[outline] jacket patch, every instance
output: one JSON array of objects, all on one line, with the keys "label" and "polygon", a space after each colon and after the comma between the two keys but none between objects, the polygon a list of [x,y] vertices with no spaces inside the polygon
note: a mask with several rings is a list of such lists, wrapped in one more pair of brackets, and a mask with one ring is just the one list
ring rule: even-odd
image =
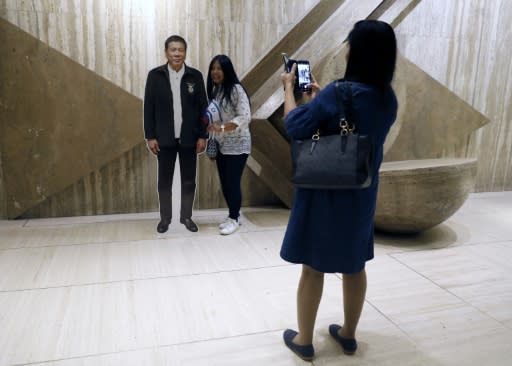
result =
[{"label": "jacket patch", "polygon": [[188,82],[186,83],[187,85],[189,94],[193,94],[195,89],[194,90],[195,86],[195,83]]}]

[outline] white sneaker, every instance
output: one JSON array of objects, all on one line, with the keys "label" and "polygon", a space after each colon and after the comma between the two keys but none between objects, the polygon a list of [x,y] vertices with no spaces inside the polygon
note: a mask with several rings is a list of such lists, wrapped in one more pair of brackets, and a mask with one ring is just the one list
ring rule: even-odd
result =
[{"label": "white sneaker", "polygon": [[223,222],[219,224],[218,229],[219,227],[219,230],[223,229],[228,223],[230,219],[229,216],[225,218]]},{"label": "white sneaker", "polygon": [[221,229],[220,230],[220,234],[223,235],[228,235],[233,233],[239,228],[239,224],[238,221],[228,218],[225,226]]},{"label": "white sneaker", "polygon": [[[223,229],[227,224],[228,226],[229,220],[233,220],[229,218],[229,216],[218,226],[219,230]],[[239,216],[238,221],[237,221],[239,225],[243,225],[242,224],[241,216]]]}]

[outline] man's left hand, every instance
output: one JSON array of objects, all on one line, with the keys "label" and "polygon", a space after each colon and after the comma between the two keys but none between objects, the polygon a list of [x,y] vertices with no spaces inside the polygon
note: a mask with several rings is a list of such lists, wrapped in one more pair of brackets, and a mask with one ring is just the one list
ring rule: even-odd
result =
[{"label": "man's left hand", "polygon": [[199,154],[203,153],[205,151],[206,147],[206,139],[202,138],[201,138],[197,140],[196,147],[196,153]]}]

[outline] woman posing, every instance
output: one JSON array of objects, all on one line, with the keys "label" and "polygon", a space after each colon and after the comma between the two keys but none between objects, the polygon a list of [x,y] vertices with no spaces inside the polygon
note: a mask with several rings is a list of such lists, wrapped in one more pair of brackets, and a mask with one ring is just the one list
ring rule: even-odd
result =
[{"label": "woman posing", "polygon": [[312,360],[314,356],[313,339],[314,326],[323,288],[324,273],[343,273],[343,306],[344,320],[341,326],[336,324],[329,325],[329,333],[347,354],[352,354],[357,350],[356,329],[362,311],[367,286],[365,267],[365,262],[373,258],[374,254],[373,224],[378,186],[378,172],[383,156],[383,144],[397,113],[397,101],[391,86],[396,60],[396,41],[393,29],[386,23],[372,19],[356,22],[348,37],[347,66],[344,79],[330,84],[322,92],[316,82],[312,83],[313,93],[304,96],[310,100],[297,108],[293,94],[296,64],[289,73],[281,74],[285,90],[285,124],[289,136],[296,139],[309,138],[320,128],[320,133],[340,133],[336,129],[342,109],[342,103],[350,103],[351,117],[359,134],[368,135],[374,140],[376,155],[373,175],[374,179],[370,187],[363,189],[327,190],[315,189],[297,189],[281,251],[281,257],[287,261],[302,264],[302,271],[297,292],[298,332],[289,329],[284,332],[284,343],[303,360]]},{"label": "woman posing", "polygon": [[229,57],[225,55],[217,55],[210,62],[207,80],[207,93],[210,100],[215,99],[221,107],[223,120],[212,124],[208,127],[208,132],[215,132],[215,138],[219,145],[219,151],[216,158],[216,163],[223,194],[229,209],[229,214],[225,221],[219,225],[219,230],[222,235],[229,235],[236,231],[240,224],[239,218],[242,199],[241,186],[241,180],[248,156],[251,150],[251,137],[249,127],[251,119],[250,103],[248,95],[240,82]]}]

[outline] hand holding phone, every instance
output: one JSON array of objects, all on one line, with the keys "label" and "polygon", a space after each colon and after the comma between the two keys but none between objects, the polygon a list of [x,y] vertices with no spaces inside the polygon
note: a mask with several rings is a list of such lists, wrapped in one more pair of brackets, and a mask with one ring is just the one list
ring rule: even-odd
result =
[{"label": "hand holding phone", "polygon": [[296,61],[296,60],[289,59],[286,53],[282,53],[284,65],[284,70],[288,73],[290,72],[293,64],[297,64],[295,71],[295,89],[304,92],[311,92],[311,73],[309,61],[303,60]]}]

